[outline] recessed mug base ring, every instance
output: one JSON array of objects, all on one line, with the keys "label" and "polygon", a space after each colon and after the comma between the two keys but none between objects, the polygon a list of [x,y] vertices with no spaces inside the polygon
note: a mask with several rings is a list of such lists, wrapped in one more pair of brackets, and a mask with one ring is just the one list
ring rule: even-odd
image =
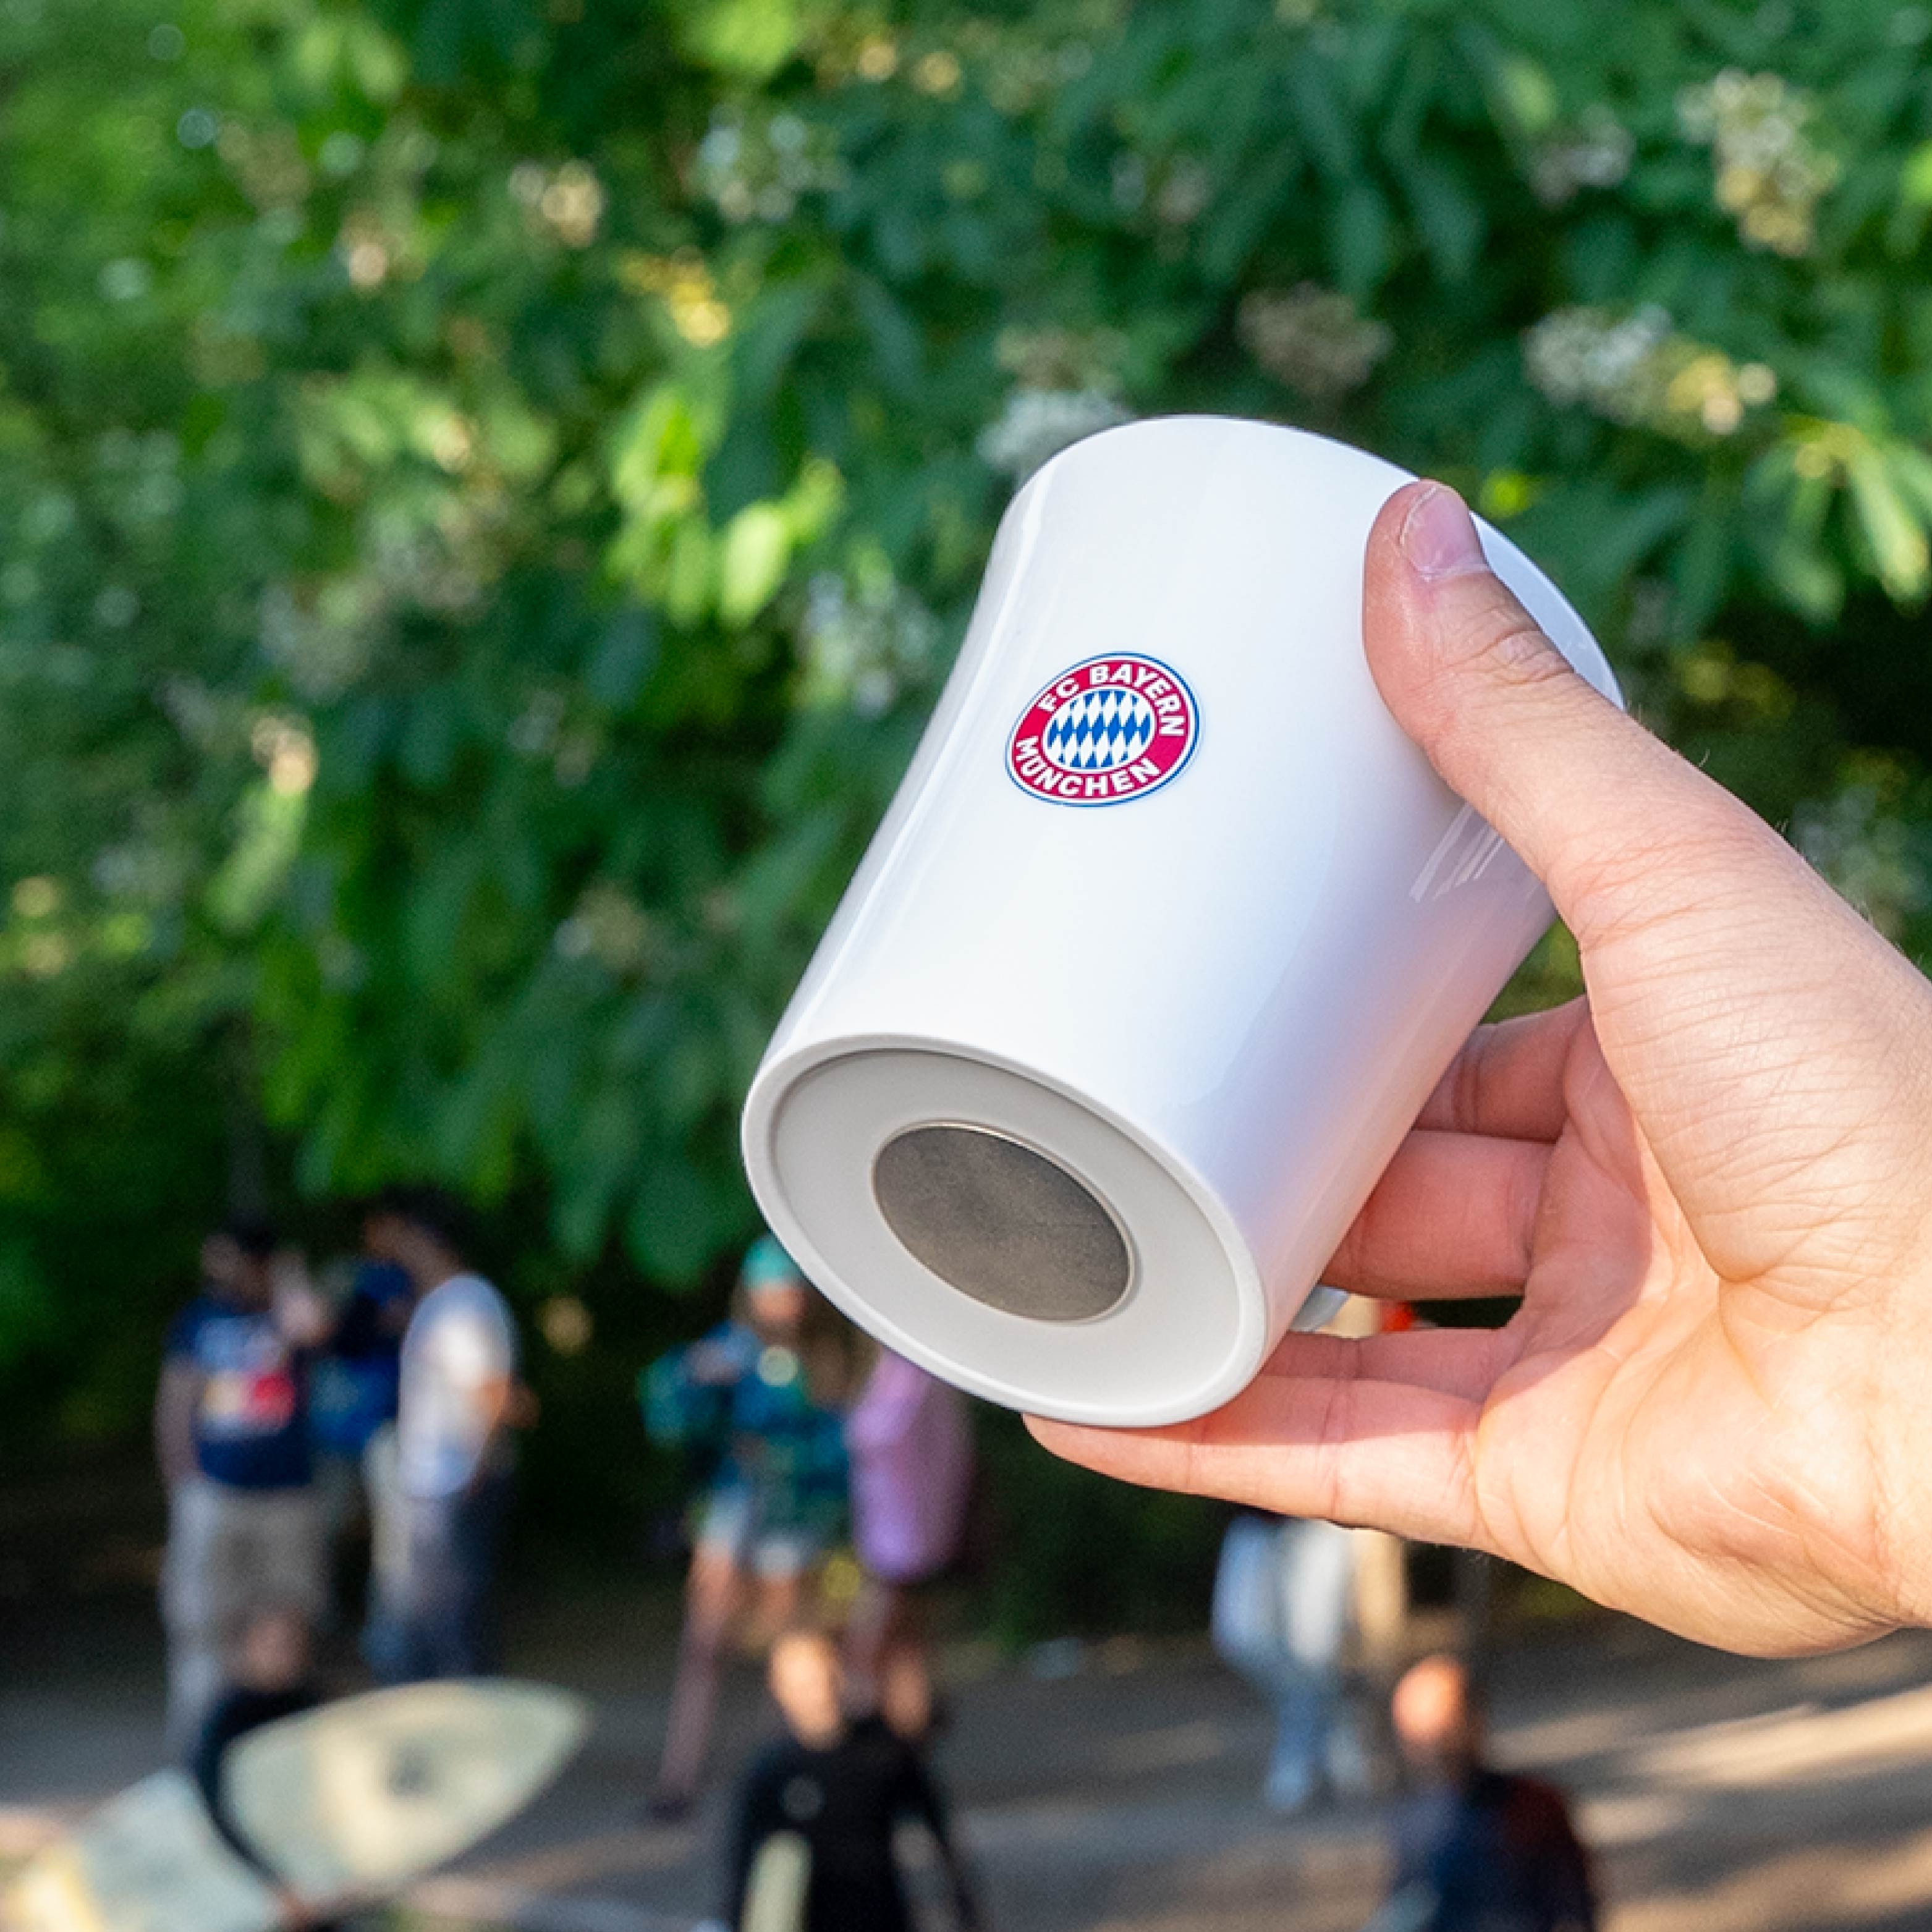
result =
[{"label": "recessed mug base ring", "polygon": [[1118,1123],[1027,1074],[934,1046],[853,1042],[766,1088],[774,1100],[746,1137],[773,1226],[821,1288],[895,1349],[988,1400],[1069,1420],[1146,1426],[1198,1414],[1239,1392],[1259,1367],[1270,1340],[1259,1276],[1236,1235],[1218,1227],[1193,1186]]}]

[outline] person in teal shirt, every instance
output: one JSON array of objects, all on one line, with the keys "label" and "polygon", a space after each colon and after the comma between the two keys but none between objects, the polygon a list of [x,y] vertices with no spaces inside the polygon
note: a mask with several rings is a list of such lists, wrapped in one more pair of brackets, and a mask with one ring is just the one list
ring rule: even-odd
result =
[{"label": "person in teal shirt", "polygon": [[844,1528],[848,1478],[842,1420],[854,1374],[848,1330],[807,1282],[784,1249],[768,1234],[746,1254],[730,1318],[700,1340],[654,1362],[640,1377],[640,1398],[652,1441],[694,1456],[706,1472],[697,1510],[683,1629],[664,1753],[651,1805],[657,1816],[681,1816],[694,1797],[708,1744],[724,1645],[740,1616],[755,1606],[760,1628],[774,1631],[796,1622],[820,1559]]}]

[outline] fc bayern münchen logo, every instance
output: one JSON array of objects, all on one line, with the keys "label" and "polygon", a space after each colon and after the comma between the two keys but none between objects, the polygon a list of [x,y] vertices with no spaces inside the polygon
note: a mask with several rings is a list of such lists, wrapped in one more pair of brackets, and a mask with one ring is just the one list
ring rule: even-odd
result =
[{"label": "fc bayern m\u00fcnchen logo", "polygon": [[1109,806],[1144,795],[1168,783],[1189,761],[1199,736],[1199,712],[1192,692],[1179,674],[1157,659],[1130,654],[1094,658],[1076,664],[1042,689],[1022,714],[1009,740],[1006,759],[1010,776],[1023,789],[1054,802],[1082,806]]}]

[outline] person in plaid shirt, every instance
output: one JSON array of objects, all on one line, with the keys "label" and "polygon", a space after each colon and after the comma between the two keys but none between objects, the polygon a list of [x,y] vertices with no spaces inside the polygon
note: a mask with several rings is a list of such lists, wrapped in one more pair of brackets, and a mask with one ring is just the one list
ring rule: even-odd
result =
[{"label": "person in plaid shirt", "polygon": [[658,1816],[680,1816],[694,1796],[707,1749],[723,1648],[741,1615],[755,1605],[761,1628],[779,1630],[797,1621],[818,1565],[845,1524],[848,1474],[842,1414],[852,1382],[851,1350],[845,1325],[808,1286],[780,1244],[767,1234],[746,1256],[730,1318],[699,1340],[655,1362],[641,1378],[640,1396],[652,1439],[693,1455],[706,1473],[696,1516],[684,1625],[664,1750],[651,1806]]}]

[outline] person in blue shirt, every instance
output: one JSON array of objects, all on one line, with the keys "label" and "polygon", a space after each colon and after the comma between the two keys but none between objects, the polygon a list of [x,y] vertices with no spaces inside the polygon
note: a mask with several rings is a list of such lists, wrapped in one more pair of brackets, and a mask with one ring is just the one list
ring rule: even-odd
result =
[{"label": "person in blue shirt", "polygon": [[398,1409],[402,1340],[414,1306],[415,1292],[407,1271],[387,1252],[388,1212],[372,1209],[364,1219],[362,1253],[325,1346],[315,1360],[310,1395],[310,1420],[317,1454],[339,1458],[357,1470],[371,1439],[381,1426],[394,1420]]},{"label": "person in blue shirt", "polygon": [[382,1463],[371,1445],[396,1422],[399,1400],[401,1342],[415,1305],[414,1286],[392,1252],[393,1216],[385,1203],[369,1206],[363,1217],[362,1252],[312,1366],[309,1405],[317,1490],[333,1556],[338,1596],[353,1599],[378,1514]]},{"label": "person in blue shirt", "polygon": [[167,1339],[154,1414],[157,1454],[169,1499],[169,1532],[160,1598],[169,1642],[169,1734],[178,1752],[189,1748],[222,1684],[221,1638],[266,1592],[300,1605],[312,1619],[321,1613],[325,1594],[321,1528],[316,1502],[307,1400],[308,1358],[298,1311],[279,1304],[275,1288],[276,1235],[264,1222],[237,1218],[208,1238],[202,1250],[202,1290],[175,1321]]},{"label": "person in blue shirt", "polygon": [[1599,1919],[1591,1862],[1561,1792],[1539,1780],[1498,1769],[1486,1761],[1483,1704],[1466,1664],[1448,1655],[1431,1656],[1412,1666],[1396,1687],[1390,1710],[1397,1739],[1417,1785],[1390,1820],[1394,1874],[1390,1895],[1370,1932],[1595,1932]]},{"label": "person in blue shirt", "polygon": [[655,1362],[640,1378],[640,1396],[652,1439],[692,1455],[705,1472],[686,1592],[686,1617],[664,1753],[651,1807],[658,1816],[680,1816],[692,1804],[706,1753],[723,1649],[736,1622],[755,1598],[763,1628],[782,1629],[798,1621],[813,1571],[844,1526],[848,1474],[842,1412],[852,1392],[853,1362],[847,1330],[775,1238],[766,1234],[751,1248],[742,1266],[730,1318],[699,1340]]}]

